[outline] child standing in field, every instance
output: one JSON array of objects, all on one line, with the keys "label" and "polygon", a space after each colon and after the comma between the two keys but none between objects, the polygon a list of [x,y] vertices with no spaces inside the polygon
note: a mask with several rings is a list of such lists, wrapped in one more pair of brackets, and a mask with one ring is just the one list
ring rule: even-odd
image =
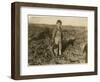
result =
[{"label": "child standing in field", "polygon": [[53,31],[52,37],[52,41],[54,45],[53,47],[53,51],[56,56],[59,55],[60,55],[63,53],[61,52],[62,48],[62,21],[61,20],[57,20],[56,25],[56,26]]}]

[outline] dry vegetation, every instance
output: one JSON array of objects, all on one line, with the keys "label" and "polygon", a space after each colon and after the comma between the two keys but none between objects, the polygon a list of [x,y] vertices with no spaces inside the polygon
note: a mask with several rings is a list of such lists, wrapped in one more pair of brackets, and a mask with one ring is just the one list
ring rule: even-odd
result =
[{"label": "dry vegetation", "polygon": [[57,64],[69,64],[82,63],[86,63],[87,61],[87,56],[86,52],[83,51],[83,47],[81,46],[85,46],[83,45],[87,44],[87,31],[86,27],[82,27],[68,26],[63,26],[62,30],[63,30],[62,48],[62,54],[61,56],[57,56],[53,55],[53,54],[50,48],[51,48],[51,44],[50,46],[52,34],[53,28],[56,26],[54,25],[37,24],[29,24],[28,35],[28,64],[31,65],[40,65]]}]

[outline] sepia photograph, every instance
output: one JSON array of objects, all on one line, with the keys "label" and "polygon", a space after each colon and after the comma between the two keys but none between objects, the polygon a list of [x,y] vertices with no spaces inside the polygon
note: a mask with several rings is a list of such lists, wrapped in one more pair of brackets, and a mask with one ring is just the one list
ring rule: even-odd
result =
[{"label": "sepia photograph", "polygon": [[87,63],[88,59],[88,41],[87,36],[88,30],[87,26],[88,22],[88,18],[87,17],[69,16],[56,16],[36,15],[28,15],[28,65],[48,65],[65,64],[83,64]]},{"label": "sepia photograph", "polygon": [[98,39],[97,36],[98,32],[97,19],[97,7],[91,6],[68,5],[56,4],[36,3],[19,2],[15,2],[11,4],[11,43],[11,78],[16,80],[29,79],[45,78],[64,77],[80,76],[89,75],[97,75],[98,71],[97,70],[97,66],[98,62],[97,61],[98,57],[97,48],[98,42],[97,44]]}]

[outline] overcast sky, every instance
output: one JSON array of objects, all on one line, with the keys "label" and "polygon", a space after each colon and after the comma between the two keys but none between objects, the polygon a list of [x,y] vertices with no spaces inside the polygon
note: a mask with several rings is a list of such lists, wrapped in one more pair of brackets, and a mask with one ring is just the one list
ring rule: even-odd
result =
[{"label": "overcast sky", "polygon": [[63,16],[37,16],[29,15],[28,18],[28,22],[31,23],[45,24],[56,24],[57,19],[58,20],[61,20],[63,25],[67,25],[80,26],[87,26],[88,21],[87,18],[88,17],[71,17],[65,16],[67,17]]}]

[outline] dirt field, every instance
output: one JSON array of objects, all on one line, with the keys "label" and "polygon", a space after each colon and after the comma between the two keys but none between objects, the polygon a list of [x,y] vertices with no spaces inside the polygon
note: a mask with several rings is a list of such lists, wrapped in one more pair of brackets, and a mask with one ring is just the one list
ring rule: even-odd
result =
[{"label": "dirt field", "polygon": [[51,46],[52,48],[51,44],[52,32],[55,27],[55,25],[38,24],[29,24],[28,29],[28,64],[31,65],[41,65],[58,64],[76,64],[87,63],[87,27],[85,27],[77,26],[77,27],[69,25],[70,26],[63,26],[62,28],[63,32],[62,47],[62,55],[60,56],[56,56],[52,53]]}]

